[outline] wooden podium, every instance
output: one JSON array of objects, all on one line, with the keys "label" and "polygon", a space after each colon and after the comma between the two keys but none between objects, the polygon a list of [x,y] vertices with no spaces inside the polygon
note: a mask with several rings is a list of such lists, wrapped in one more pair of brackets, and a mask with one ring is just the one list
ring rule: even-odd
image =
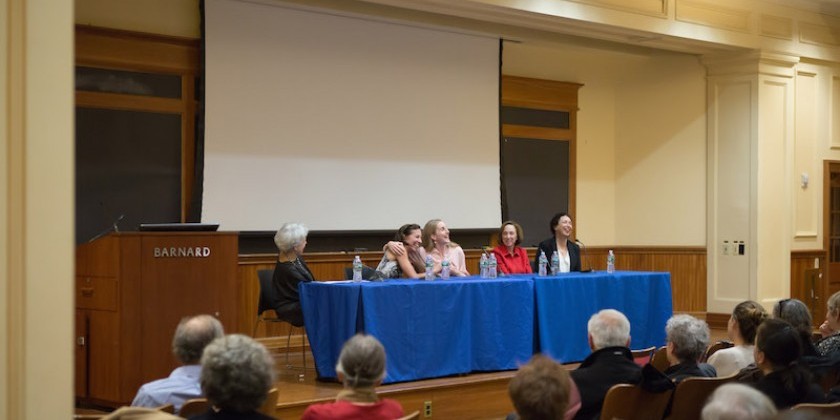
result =
[{"label": "wooden podium", "polygon": [[178,364],[170,349],[174,331],[181,317],[198,314],[212,314],[220,320],[229,334],[236,328],[236,283],[238,252],[238,238],[236,233],[220,232],[128,232],[112,234],[77,247],[76,266],[76,314],[75,389],[76,397],[91,403],[112,406],[129,405],[142,383],[166,377]]}]

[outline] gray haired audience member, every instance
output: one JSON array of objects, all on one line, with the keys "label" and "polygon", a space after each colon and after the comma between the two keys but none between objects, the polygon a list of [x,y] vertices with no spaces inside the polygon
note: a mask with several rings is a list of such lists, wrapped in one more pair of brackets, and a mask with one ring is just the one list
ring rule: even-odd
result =
[{"label": "gray haired audience member", "polygon": [[[570,417],[576,413],[580,401],[572,401],[575,397],[574,383],[570,378],[569,372],[558,363],[545,356],[539,354],[532,357],[530,361],[521,367],[510,383],[508,389],[509,394],[518,415],[509,415],[506,420],[558,420]],[[570,404],[576,405],[575,411],[570,411]]]},{"label": "gray haired audience member", "polygon": [[630,343],[630,324],[625,315],[615,309],[604,309],[593,315],[588,322],[588,341],[593,352],[584,360],[578,368],[571,372],[572,379],[576,385],[581,397],[581,407],[575,418],[580,419],[598,418],[607,392],[613,385],[622,383],[635,384],[639,383],[641,379],[641,369],[634,361],[629,347]]},{"label": "gray haired audience member", "polygon": [[783,299],[774,304],[772,314],[774,318],[780,319],[786,321],[799,332],[801,341],[803,346],[803,356],[818,356],[819,354],[812,341],[812,337],[813,323],[809,308],[799,299]]},{"label": "gray haired audience member", "polygon": [[385,378],[386,356],[385,349],[375,337],[369,335],[357,334],[345,343],[340,354],[336,369],[339,379],[344,385],[344,389],[338,395],[335,402],[309,405],[303,414],[301,420],[336,419],[392,420],[403,416],[403,410],[399,402],[389,399],[379,399],[374,388]]},{"label": "gray haired audience member", "polygon": [[761,420],[773,418],[777,413],[774,403],[761,392],[749,386],[735,383],[719,386],[710,397],[702,411],[702,420]]},{"label": "gray haired audience member", "polygon": [[199,379],[201,370],[200,361],[204,348],[215,339],[224,336],[223,327],[217,319],[209,315],[200,315],[182,319],[176,328],[172,343],[172,351],[182,365],[174,370],[169,377],[144,384],[139,390],[131,405],[154,408],[167,404],[173,404],[177,414],[186,400],[201,397],[201,390]]},{"label": "gray haired audience member", "polygon": [[304,322],[299,293],[299,283],[304,282],[310,282],[316,280],[304,260],[302,255],[306,247],[308,230],[302,223],[284,223],[277,232],[274,239],[279,252],[273,275],[272,281],[274,288],[271,305],[279,318],[288,322],[297,327],[303,326]]},{"label": "gray haired audience member", "polygon": [[201,420],[226,419],[262,420],[273,419],[256,411],[266,399],[268,392],[272,387],[275,379],[274,362],[265,347],[251,338],[243,335],[235,334],[218,338],[205,348],[202,358],[201,387],[212,408],[205,413],[191,418]]},{"label": "gray haired audience member", "polygon": [[715,368],[705,363],[697,363],[704,354],[709,344],[710,336],[709,328],[706,322],[685,314],[680,314],[670,318],[666,324],[667,357],[671,365],[664,373],[677,383],[688,377],[716,377]]}]

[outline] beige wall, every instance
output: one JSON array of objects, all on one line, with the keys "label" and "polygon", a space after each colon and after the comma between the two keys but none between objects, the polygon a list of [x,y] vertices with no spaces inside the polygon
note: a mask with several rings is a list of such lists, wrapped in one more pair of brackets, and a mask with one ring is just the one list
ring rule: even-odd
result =
[{"label": "beige wall", "polygon": [[0,361],[0,419],[54,419],[71,418],[73,405],[73,154],[72,6],[70,2],[48,2],[37,0],[2,0],[0,4],[0,26],[4,41],[0,43],[0,64],[6,77],[0,79],[0,125],[4,142],[0,158],[0,265],[0,313]]},{"label": "beige wall", "polygon": [[75,24],[128,30],[134,31],[193,38],[200,38],[200,14],[197,0],[75,0]]},{"label": "beige wall", "polygon": [[525,41],[521,44],[505,43],[502,71],[506,74],[582,83],[579,96],[577,167],[577,235],[592,245],[705,245],[705,161],[705,70],[695,56],[638,49],[631,53],[609,48]]},{"label": "beige wall", "polygon": [[615,166],[616,211],[615,220],[617,245],[705,246],[706,242],[705,228],[706,216],[706,73],[696,56],[670,54],[654,55],[628,70],[628,74],[620,76],[617,92]]}]

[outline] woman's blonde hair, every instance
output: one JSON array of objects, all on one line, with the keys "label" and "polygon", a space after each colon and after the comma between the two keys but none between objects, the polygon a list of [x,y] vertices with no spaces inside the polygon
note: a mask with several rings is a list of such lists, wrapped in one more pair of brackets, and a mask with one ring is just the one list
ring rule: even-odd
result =
[{"label": "woman's blonde hair", "polygon": [[[444,221],[441,219],[430,219],[424,226],[422,234],[422,242],[423,246],[427,251],[431,251],[435,245],[431,237],[435,234],[439,223]],[[449,246],[452,247],[458,247],[458,244],[450,241]]]}]

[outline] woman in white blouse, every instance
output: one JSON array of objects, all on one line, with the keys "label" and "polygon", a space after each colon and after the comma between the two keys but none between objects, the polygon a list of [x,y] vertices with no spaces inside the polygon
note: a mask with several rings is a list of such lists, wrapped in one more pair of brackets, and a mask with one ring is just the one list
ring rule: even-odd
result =
[{"label": "woman in white blouse", "polygon": [[727,331],[729,337],[734,343],[733,347],[717,351],[706,361],[715,368],[719,377],[729,376],[754,363],[754,348],[756,332],[760,324],[769,316],[761,305],[753,301],[746,301],[737,305],[733,311],[728,323]]}]

